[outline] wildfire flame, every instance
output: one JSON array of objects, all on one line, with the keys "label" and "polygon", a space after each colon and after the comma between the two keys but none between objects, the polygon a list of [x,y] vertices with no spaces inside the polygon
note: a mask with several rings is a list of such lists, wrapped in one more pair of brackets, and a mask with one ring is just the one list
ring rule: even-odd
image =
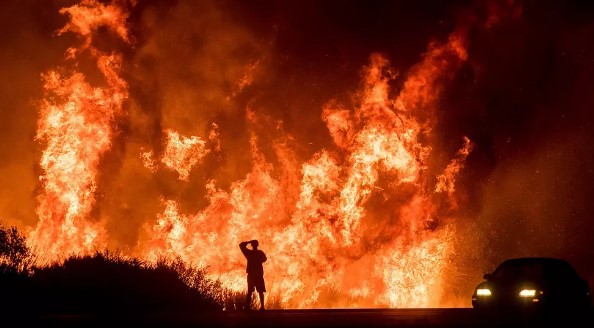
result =
[{"label": "wildfire flame", "polygon": [[103,154],[110,148],[113,131],[112,126],[115,119],[122,111],[122,105],[128,96],[127,84],[120,76],[122,58],[118,55],[103,53],[91,45],[93,33],[99,26],[105,26],[114,31],[124,40],[128,40],[127,31],[124,24],[127,14],[118,6],[102,4],[94,0],[84,0],[79,4],[63,9],[61,13],[70,14],[71,20],[59,33],[73,32],[81,36],[84,41],[80,46],[67,50],[67,58],[75,61],[86,50],[91,58],[95,60],[97,68],[104,78],[106,85],[99,87],[90,85],[84,74],[74,68],[68,73],[61,73],[62,69],[58,68],[42,75],[46,97],[41,103],[36,138],[42,142],[44,148],[40,163],[43,173],[40,177],[43,191],[39,196],[37,212],[39,222],[28,238],[29,245],[35,250],[40,262],[57,261],[71,255],[81,255],[106,246],[106,231],[99,223],[90,221],[89,217],[94,203],[99,163]]},{"label": "wildfire flame", "polygon": [[[178,200],[162,196],[163,211],[145,227],[145,234],[130,253],[148,261],[178,258],[193,266],[208,266],[210,275],[237,292],[245,289],[245,262],[236,244],[243,240],[258,239],[269,260],[265,265],[265,277],[271,300],[277,300],[285,307],[361,307],[365,306],[428,307],[442,304],[444,273],[453,250],[451,239],[455,229],[445,208],[456,207],[454,196],[456,178],[472,148],[472,142],[466,137],[457,156],[437,176],[429,170],[432,131],[442,83],[466,60],[466,30],[458,29],[443,43],[432,43],[420,62],[409,71],[401,90],[394,90],[389,83],[398,77],[385,55],[373,54],[363,72],[356,103],[352,108],[332,99],[322,109],[321,117],[334,143],[333,147],[318,150],[309,160],[302,162],[297,159],[288,137],[275,140],[272,145],[279,164],[275,166],[258,147],[259,135],[251,131],[251,172],[225,189],[216,179],[207,179],[205,184],[207,205],[195,214],[182,213]],[[121,74],[122,57],[116,53],[105,53],[93,46],[93,34],[100,27],[107,27],[126,42],[130,41],[126,25],[128,14],[121,6],[90,0],[84,0],[79,4],[62,10],[71,20],[59,33],[73,32],[84,41],[67,52],[66,59],[75,62],[82,56],[90,56],[104,79],[102,86],[91,85],[75,64],[69,70],[58,68],[42,74],[46,96],[40,106],[37,138],[44,147],[40,165],[43,170],[37,212],[39,222],[28,238],[31,247],[36,250],[41,262],[54,262],[71,255],[82,255],[107,246],[108,232],[101,222],[92,219],[99,165],[112,143],[115,122],[123,115],[123,105],[128,96],[128,86]],[[222,132],[215,123],[207,138],[185,135],[170,127],[163,128],[163,150],[158,156],[151,150],[139,154],[149,172],[155,173],[160,164],[177,173],[180,183],[189,182],[192,171],[215,153],[226,152],[217,140]],[[239,81],[233,96],[254,80],[249,73]],[[249,108],[245,114],[250,125],[262,115]],[[260,65],[258,61],[248,68],[251,73]]]},{"label": "wildfire flame", "polygon": [[[177,172],[180,180],[187,181],[192,167],[199,163],[202,158],[208,154],[210,150],[206,149],[206,142],[197,136],[186,137],[182,136],[177,132],[170,129],[165,131],[167,136],[167,140],[164,153],[160,161],[167,167]],[[152,171],[155,171],[155,165],[152,153],[148,152],[140,155],[145,161],[145,166]]]},{"label": "wildfire flame", "polygon": [[[432,193],[446,191],[451,195],[457,174],[470,150],[470,142],[467,138],[460,153],[437,179],[437,186],[428,188],[427,165],[430,146],[420,143],[421,135],[430,133],[431,122],[420,123],[415,116],[415,112],[431,110],[438,98],[438,80],[456,68],[465,58],[460,35],[454,35],[447,44],[433,47],[407,80],[403,89],[394,100],[390,95],[389,81],[394,78],[387,59],[377,54],[371,56],[371,63],[364,71],[363,84],[359,94],[359,106],[351,110],[332,101],[325,107],[322,116],[337,146],[335,150],[322,150],[303,164],[294,163],[290,148],[286,149],[284,140],[277,141],[275,148],[281,163],[288,163],[281,171],[300,170],[275,179],[275,170],[256,146],[256,136],[252,137],[252,170],[245,179],[234,183],[228,191],[218,189],[213,179],[207,185],[209,205],[202,211],[194,215],[181,214],[176,200],[164,200],[165,209],[154,226],[148,228],[151,239],[138,246],[141,256],[155,261],[160,258],[180,258],[193,265],[208,266],[215,277],[222,277],[227,287],[241,291],[244,287],[244,268],[241,256],[235,246],[238,241],[258,236],[270,259],[266,265],[266,279],[283,305],[293,307],[325,306],[334,289],[348,296],[343,306],[437,306],[440,301],[441,274],[450,250],[449,238],[453,232],[450,226],[437,227],[436,220],[441,219],[432,198]],[[373,206],[388,206],[399,205],[375,213]],[[290,184],[287,179],[299,179]]]}]

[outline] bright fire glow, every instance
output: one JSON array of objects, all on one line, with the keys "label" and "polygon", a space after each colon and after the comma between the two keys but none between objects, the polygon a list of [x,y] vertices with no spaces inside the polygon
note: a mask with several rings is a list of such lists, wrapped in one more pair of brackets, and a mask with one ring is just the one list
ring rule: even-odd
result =
[{"label": "bright fire glow", "polygon": [[171,169],[177,171],[181,180],[187,180],[193,166],[197,164],[209,151],[205,149],[206,142],[196,136],[188,137],[182,137],[178,132],[171,130],[166,130],[167,140],[165,151],[161,160],[161,162]]},{"label": "bright fire glow", "polygon": [[106,26],[127,41],[127,35],[124,24],[126,15],[116,6],[111,5],[105,6],[94,0],[86,0],[60,12],[70,14],[71,20],[59,33],[73,32],[85,39],[79,48],[70,48],[67,54],[71,60],[76,60],[77,56],[85,55],[84,50],[88,50],[90,57],[96,61],[97,68],[104,78],[106,84],[100,87],[90,85],[82,72],[73,69],[68,73],[61,73],[61,69],[51,70],[43,75],[46,98],[41,102],[37,136],[44,148],[40,163],[43,173],[40,177],[43,190],[39,196],[38,214],[39,222],[28,238],[29,245],[36,251],[39,262],[58,261],[68,256],[85,254],[106,247],[106,233],[101,224],[89,218],[94,203],[99,163],[104,153],[110,148],[113,133],[112,126],[116,117],[121,114],[122,106],[128,95],[126,82],[119,76],[121,61],[120,56],[103,53],[91,46],[92,32],[101,26]]},{"label": "bright fire glow", "polygon": [[[193,213],[184,212],[175,196],[161,195],[162,211],[144,227],[139,241],[129,253],[144,260],[179,259],[193,266],[207,266],[210,274],[235,292],[245,289],[245,262],[237,246],[240,241],[257,238],[270,259],[265,265],[265,276],[269,292],[268,301],[277,300],[284,307],[436,307],[444,301],[443,289],[449,256],[455,256],[451,240],[455,230],[449,210],[455,207],[455,182],[472,148],[472,142],[465,137],[455,158],[440,172],[430,172],[431,135],[442,84],[466,59],[465,31],[459,28],[442,44],[434,43],[408,74],[401,89],[395,91],[390,84],[397,76],[388,59],[378,54],[371,55],[353,106],[330,100],[321,110],[321,117],[335,145],[320,150],[305,161],[299,160],[286,133],[270,144],[278,161],[271,161],[260,145],[263,136],[250,131],[250,163],[238,163],[249,169],[245,177],[226,185],[213,178],[205,179],[206,205]],[[39,222],[29,237],[30,245],[36,250],[41,262],[58,261],[66,256],[86,253],[106,247],[109,236],[104,226],[92,216],[100,164],[111,145],[114,134],[113,126],[122,113],[129,87],[120,74],[122,59],[118,54],[107,54],[93,47],[93,32],[100,27],[106,27],[125,41],[129,40],[126,25],[127,12],[115,4],[105,5],[95,0],[83,0],[80,4],[64,9],[71,20],[60,32],[72,32],[82,37],[84,42],[67,53],[68,60],[76,61],[82,55],[93,59],[105,82],[100,86],[93,86],[75,64],[67,74],[57,69],[43,74],[46,97],[41,104],[37,138],[43,144],[41,186],[38,210]],[[191,182],[193,170],[215,153],[226,153],[218,138],[226,132],[214,124],[207,138],[185,135],[171,127],[163,127],[163,151],[145,150],[139,154],[150,175],[156,173],[159,163],[178,174],[179,184]],[[249,67],[248,74],[238,81],[236,93],[253,81],[251,74],[260,64],[259,60]],[[262,116],[251,108],[246,113],[247,125],[252,124]]]},{"label": "bright fire glow", "polygon": [[[459,37],[452,37],[451,42],[432,49],[415,69],[398,96],[392,100],[388,83],[394,78],[387,59],[379,55],[373,55],[369,66],[365,68],[357,107],[350,109],[331,100],[324,109],[322,116],[337,146],[345,154],[341,156],[330,150],[322,150],[303,164],[294,163],[294,156],[281,139],[274,146],[284,171],[299,170],[279,177],[257,146],[257,135],[252,137],[252,169],[245,179],[233,183],[228,191],[218,188],[215,179],[208,182],[208,207],[196,214],[182,214],[176,201],[172,199],[163,199],[164,210],[153,226],[147,227],[147,240],[139,244],[139,256],[155,261],[160,258],[179,258],[194,265],[209,267],[214,277],[222,278],[226,287],[243,291],[244,264],[241,255],[236,247],[237,241],[258,238],[269,259],[265,266],[267,283],[275,287],[269,292],[287,307],[352,306],[438,306],[441,299],[442,273],[451,250],[450,241],[453,227],[437,223],[441,218],[431,197],[433,190],[452,195],[455,178],[471,148],[468,138],[457,156],[437,180],[437,185],[427,189],[426,164],[431,147],[420,142],[421,134],[430,133],[431,120],[420,123],[414,114],[432,109],[437,99],[437,79],[457,66],[465,57]],[[411,187],[414,193],[383,209],[374,211],[369,202],[380,198],[386,204]],[[343,294],[343,301],[333,305],[330,300],[335,289]],[[258,113],[248,112],[248,117],[253,121]],[[437,60],[441,56],[447,56],[451,61]]]}]

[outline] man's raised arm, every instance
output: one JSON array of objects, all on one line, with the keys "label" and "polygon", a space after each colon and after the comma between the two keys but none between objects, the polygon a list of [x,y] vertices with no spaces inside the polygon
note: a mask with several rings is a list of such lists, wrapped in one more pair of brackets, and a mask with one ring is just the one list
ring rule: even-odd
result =
[{"label": "man's raised arm", "polygon": [[246,241],[239,243],[239,246],[241,250],[245,257],[246,256],[247,256],[248,249],[247,248],[247,244],[249,244],[249,242],[244,242]]}]

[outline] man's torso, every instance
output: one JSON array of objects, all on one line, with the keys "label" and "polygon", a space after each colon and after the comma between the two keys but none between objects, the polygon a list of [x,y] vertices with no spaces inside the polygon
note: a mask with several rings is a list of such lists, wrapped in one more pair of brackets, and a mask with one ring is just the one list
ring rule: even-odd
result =
[{"label": "man's torso", "polygon": [[263,268],[262,263],[264,262],[265,254],[260,250],[249,250],[246,253],[247,263],[246,272],[249,274],[259,275],[263,275]]}]

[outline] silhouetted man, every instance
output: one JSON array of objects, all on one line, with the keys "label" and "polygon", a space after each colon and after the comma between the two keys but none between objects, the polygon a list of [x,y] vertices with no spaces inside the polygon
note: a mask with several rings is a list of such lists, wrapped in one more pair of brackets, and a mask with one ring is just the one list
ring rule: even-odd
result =
[{"label": "silhouetted man", "polygon": [[[252,241],[242,242],[238,245],[247,260],[247,265],[246,269],[247,275],[247,283],[246,310],[249,310],[251,305],[251,298],[254,288],[258,291],[261,307],[260,305],[260,310],[264,310],[264,293],[266,291],[263,274],[263,263],[266,262],[267,258],[264,252],[258,249],[259,243],[257,240],[250,240]],[[252,245],[252,249],[247,248],[248,243]]]}]

